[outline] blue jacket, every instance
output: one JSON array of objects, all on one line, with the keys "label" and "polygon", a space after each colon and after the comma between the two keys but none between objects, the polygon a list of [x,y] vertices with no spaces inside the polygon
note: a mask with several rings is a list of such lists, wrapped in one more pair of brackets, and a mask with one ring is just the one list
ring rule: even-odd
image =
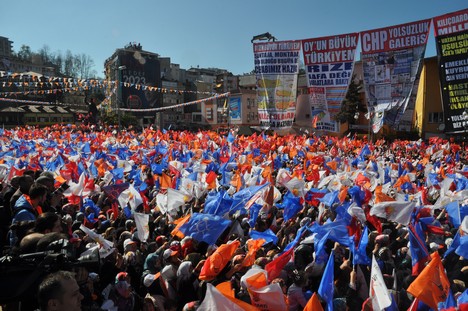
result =
[{"label": "blue jacket", "polygon": [[17,222],[24,221],[35,221],[37,217],[37,212],[35,209],[26,198],[23,194],[16,202],[13,208],[13,214],[14,216],[12,220],[12,224]]}]

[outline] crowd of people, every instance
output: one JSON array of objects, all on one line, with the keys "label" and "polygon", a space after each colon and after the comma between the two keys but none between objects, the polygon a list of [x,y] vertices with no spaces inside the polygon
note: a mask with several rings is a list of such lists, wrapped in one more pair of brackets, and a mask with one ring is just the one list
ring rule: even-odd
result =
[{"label": "crowd of people", "polygon": [[[19,128],[0,131],[1,224],[0,303],[4,310],[319,310],[462,310],[467,307],[468,255],[468,145],[438,138],[415,141],[371,141],[351,135],[342,138],[310,135],[280,135],[260,133],[244,137],[231,130],[224,135],[211,131],[170,131],[148,128],[141,131],[108,129],[98,130],[92,126],[56,125],[48,128]],[[25,275],[18,283],[12,275]]]}]

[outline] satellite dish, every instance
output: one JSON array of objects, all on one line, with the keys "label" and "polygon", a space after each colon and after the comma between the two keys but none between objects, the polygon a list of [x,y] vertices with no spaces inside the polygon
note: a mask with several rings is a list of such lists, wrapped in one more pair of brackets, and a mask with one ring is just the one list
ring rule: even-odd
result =
[{"label": "satellite dish", "polygon": [[443,123],[441,124],[440,124],[438,128],[439,130],[440,131],[444,131],[445,127],[445,124]]}]

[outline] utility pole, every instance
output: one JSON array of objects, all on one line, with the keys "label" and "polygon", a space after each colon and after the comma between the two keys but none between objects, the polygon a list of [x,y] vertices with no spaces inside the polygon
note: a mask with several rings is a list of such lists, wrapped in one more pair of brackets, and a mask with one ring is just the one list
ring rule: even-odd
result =
[{"label": "utility pole", "polygon": [[[117,67],[118,73],[118,87],[117,106],[118,128],[118,132],[120,133],[121,129],[121,117],[120,108],[123,101],[122,100],[123,95],[122,94],[122,89],[123,85],[122,80],[122,71],[126,69],[126,67],[125,65],[121,65]],[[118,60],[120,64],[120,59],[118,59]]]}]

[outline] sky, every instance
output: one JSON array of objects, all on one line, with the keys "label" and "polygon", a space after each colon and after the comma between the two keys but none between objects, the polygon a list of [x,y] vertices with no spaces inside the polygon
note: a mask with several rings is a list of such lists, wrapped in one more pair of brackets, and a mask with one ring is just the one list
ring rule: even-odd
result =
[{"label": "sky", "polygon": [[[170,58],[172,63],[179,64],[184,70],[192,67],[225,69],[235,74],[249,73],[254,67],[253,51],[251,40],[253,36],[269,32],[279,40],[299,40],[369,30],[421,20],[468,8],[468,0],[395,0],[391,1],[371,0],[296,0],[285,1],[273,0],[228,1],[198,0],[138,0],[132,1],[112,0],[65,0],[57,1],[18,0],[1,2],[0,35],[13,41],[13,51],[19,51],[22,45],[28,45],[34,53],[47,44],[51,52],[65,52],[69,50],[74,54],[88,54],[95,63],[95,69],[99,77],[103,77],[104,62],[115,50],[133,42],[141,44],[143,49]],[[431,27],[426,53],[426,57],[436,56],[434,33]]]}]

